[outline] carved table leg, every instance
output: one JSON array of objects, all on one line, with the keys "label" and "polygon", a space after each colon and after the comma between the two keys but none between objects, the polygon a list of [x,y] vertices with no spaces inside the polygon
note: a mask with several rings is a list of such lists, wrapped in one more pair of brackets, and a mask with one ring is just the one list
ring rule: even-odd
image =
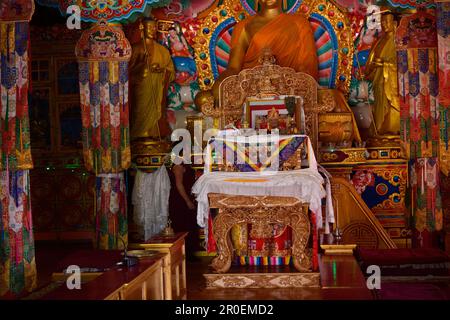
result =
[{"label": "carved table leg", "polygon": [[290,225],[293,231],[292,257],[294,265],[297,270],[301,272],[309,272],[312,266],[312,262],[310,254],[306,252],[306,249],[310,232],[309,218],[302,212],[298,212],[291,215]]},{"label": "carved table leg", "polygon": [[[306,250],[310,233],[310,222],[307,213],[307,208],[296,199],[294,199],[295,203],[286,206],[279,202],[279,198],[275,197],[275,200],[268,197],[248,197],[230,196],[229,198],[225,197],[220,202],[219,211],[213,222],[213,233],[217,246],[217,255],[213,260],[211,265],[218,273],[225,273],[230,269],[234,252],[233,245],[229,235],[231,228],[235,225],[242,223],[257,225],[259,232],[265,233],[265,228],[271,224],[275,223],[285,225],[289,225],[293,231],[292,257],[295,268],[301,272],[310,272],[312,265],[312,257],[310,252]],[[230,200],[230,204],[226,203]]]},{"label": "carved table leg", "polygon": [[215,218],[213,222],[213,227],[214,237],[216,241],[218,255],[214,258],[211,265],[217,272],[221,273],[225,273],[230,269],[232,262],[232,243],[229,237],[229,232],[234,224],[235,224],[235,220],[231,214],[227,214],[225,209],[220,209],[218,214]]}]

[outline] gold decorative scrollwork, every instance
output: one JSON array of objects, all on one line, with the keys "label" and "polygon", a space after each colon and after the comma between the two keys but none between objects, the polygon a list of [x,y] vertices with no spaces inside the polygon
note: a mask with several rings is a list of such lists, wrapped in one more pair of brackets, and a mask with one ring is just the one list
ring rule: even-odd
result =
[{"label": "gold decorative scrollwork", "polygon": [[311,252],[306,249],[310,233],[310,222],[307,213],[307,206],[296,198],[288,197],[252,196],[239,196],[219,194],[210,194],[209,197],[211,207],[219,208],[219,212],[213,222],[213,232],[216,242],[218,255],[213,259],[212,266],[218,273],[225,273],[230,269],[233,254],[231,241],[229,235],[230,230],[234,225],[241,224],[251,224],[264,233],[264,225],[275,224],[282,224],[291,227],[293,232],[292,259],[296,269],[303,272],[310,271],[312,265]]},{"label": "gold decorative scrollwork", "polygon": [[[239,74],[228,77],[221,83],[219,91],[219,106],[215,108],[212,96],[202,108],[202,113],[206,116],[219,118],[219,127],[223,128],[231,123],[234,124],[241,120],[243,115],[244,110],[243,106],[248,97],[253,97],[260,98],[270,96],[288,95],[293,96],[302,96],[305,115],[306,134],[310,137],[313,144],[314,149],[317,150],[318,138],[318,114],[320,110],[317,103],[318,85],[314,78],[306,73],[296,72],[294,69],[273,64],[274,59],[264,58],[265,63],[250,69],[244,69]],[[321,108],[325,111],[330,107],[324,107]],[[323,102],[324,105],[329,102]]]},{"label": "gold decorative scrollwork", "polygon": [[205,17],[201,21],[201,25],[195,40],[193,47],[196,53],[195,58],[196,63],[199,74],[199,83],[201,90],[206,90],[210,89],[214,83],[214,78],[212,68],[212,62],[210,54],[210,45],[215,29],[228,19],[233,19],[237,22],[246,18],[248,15],[240,3],[240,1],[229,0],[225,0],[221,6],[219,6],[213,10]]},{"label": "gold decorative scrollwork", "polygon": [[326,18],[331,24],[336,34],[338,45],[338,51],[337,49],[338,58],[337,69],[335,83],[336,81],[336,87],[345,93],[347,93],[350,85],[352,64],[354,51],[354,47],[352,35],[351,25],[347,17],[340,9],[340,8],[330,1],[320,0],[304,0],[298,11],[309,17],[313,13],[318,14]]},{"label": "gold decorative scrollwork", "polygon": [[339,160],[339,155],[334,151],[328,151],[322,150],[319,156],[319,161],[329,164],[332,163],[338,163],[357,164],[366,162],[366,148],[342,148],[338,150],[346,155],[344,160]]},{"label": "gold decorative scrollwork", "polygon": [[318,112],[324,113],[332,111],[336,106],[335,98],[334,94],[332,90],[319,90],[318,93],[318,107],[317,105]]}]

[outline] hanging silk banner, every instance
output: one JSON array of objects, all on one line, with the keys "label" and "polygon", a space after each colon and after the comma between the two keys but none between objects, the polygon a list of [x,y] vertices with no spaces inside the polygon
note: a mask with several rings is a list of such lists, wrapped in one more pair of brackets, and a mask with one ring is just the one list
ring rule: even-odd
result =
[{"label": "hanging silk banner", "polygon": [[30,147],[28,107],[29,67],[28,61],[29,27],[28,22],[34,13],[34,2],[30,0],[2,0],[0,4],[0,297],[11,298],[18,297],[31,291],[36,287],[36,276],[35,253],[32,222],[30,196],[29,171],[33,166]]},{"label": "hanging silk banner", "polygon": [[104,22],[100,22],[90,29],[85,31],[78,42],[76,48],[76,53],[79,63],[80,98],[82,115],[82,133],[84,161],[87,169],[96,173],[116,173],[127,169],[130,164],[128,85],[128,61],[131,56],[131,47],[122,30],[116,25],[109,25]]},{"label": "hanging silk banner", "polygon": [[415,237],[413,237],[413,246],[434,246],[432,239],[432,232],[442,230],[442,208],[439,187],[439,166],[438,162],[440,141],[439,137],[440,117],[438,102],[439,84],[438,80],[436,20],[434,15],[424,10],[420,10],[416,13],[402,18],[396,33],[398,80],[400,100],[400,118],[401,123],[400,134],[405,153],[410,160],[410,179],[411,201],[410,205],[415,229]]},{"label": "hanging silk banner", "polygon": [[450,169],[450,147],[449,143],[450,135],[450,114],[450,57],[450,2],[436,2],[436,18],[437,30],[438,52],[439,97],[440,125],[440,168],[443,173],[448,176]]},{"label": "hanging silk banner", "polygon": [[0,171],[0,272],[0,296],[9,296],[13,297],[19,295],[25,291],[30,291],[36,287],[36,276],[35,253],[32,222],[30,195],[29,170],[19,171]]},{"label": "hanging silk banner", "polygon": [[79,63],[80,99],[82,118],[82,135],[84,160],[86,168],[97,175],[96,204],[97,237],[96,242],[99,249],[112,249],[121,248],[126,245],[127,223],[127,216],[126,191],[124,185],[124,172],[130,165],[129,122],[128,89],[128,62],[131,56],[131,47],[120,26],[116,24],[111,24],[101,21],[83,33],[76,47],[76,53]]},{"label": "hanging silk banner", "polygon": [[[436,0],[436,18],[438,46],[438,53],[439,95],[440,127],[440,148],[439,152],[440,168],[442,173],[441,177],[441,191],[443,195],[450,193],[450,147],[449,143],[450,137],[450,51],[450,2],[447,0]],[[445,247],[450,249],[450,197],[444,196],[442,200],[444,220],[444,229],[446,234]]]},{"label": "hanging silk banner", "polygon": [[96,177],[96,246],[103,249],[122,248],[127,242],[127,200],[124,173],[117,174],[101,174]]},{"label": "hanging silk banner", "polygon": [[411,159],[422,157],[437,157],[439,142],[439,110],[437,104],[437,99],[439,91],[439,86],[437,74],[437,42],[435,16],[423,11],[402,18],[396,34],[398,74],[398,78],[401,112],[401,139],[404,145],[407,156]]},{"label": "hanging silk banner", "polygon": [[29,128],[28,105],[28,43],[29,31],[27,22],[16,23],[0,23],[0,57],[1,61],[0,110],[0,170],[24,170],[32,168],[32,162],[30,144]]}]

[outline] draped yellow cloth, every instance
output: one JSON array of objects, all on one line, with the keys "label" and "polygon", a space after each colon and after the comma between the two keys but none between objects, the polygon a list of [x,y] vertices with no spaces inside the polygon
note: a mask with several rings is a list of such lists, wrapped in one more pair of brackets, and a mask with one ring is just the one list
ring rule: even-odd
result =
[{"label": "draped yellow cloth", "polygon": [[[266,48],[270,48],[278,64],[284,67],[290,67],[299,72],[304,72],[318,79],[318,60],[314,37],[309,21],[303,15],[281,14],[275,18],[264,26],[256,33],[253,36],[246,52],[242,69],[251,68],[257,65],[262,49]],[[241,33],[246,31],[246,26],[254,19],[254,15],[238,23],[233,31],[232,48],[238,44],[238,40]]]},{"label": "draped yellow cloth", "polygon": [[375,100],[374,105],[374,119],[378,134],[399,134],[400,128],[400,103],[398,95],[397,68],[397,58],[394,37],[394,33],[390,33],[378,40],[369,56],[368,79],[372,80]]},{"label": "draped yellow cloth", "polygon": [[[162,106],[166,92],[165,91],[168,83],[174,80],[175,72],[174,66],[169,51],[163,46],[153,41],[152,46],[149,46],[149,56],[148,63],[144,54],[143,45],[139,44],[133,47],[133,55],[130,62],[130,74],[132,99],[130,134],[131,139],[155,137],[159,137],[158,122],[162,115]],[[149,69],[156,64],[160,68],[160,73]]]}]

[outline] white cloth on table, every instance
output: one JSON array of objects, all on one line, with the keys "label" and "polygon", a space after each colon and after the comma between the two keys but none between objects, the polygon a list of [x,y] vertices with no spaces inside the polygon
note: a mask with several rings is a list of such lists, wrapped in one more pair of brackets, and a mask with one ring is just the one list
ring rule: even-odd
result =
[{"label": "white cloth on table", "polygon": [[168,216],[168,211],[170,191],[170,180],[165,166],[163,165],[154,172],[150,173],[147,173],[137,170],[132,195],[132,202],[134,209],[133,219],[139,229],[139,234],[145,241],[162,231],[167,224]]},{"label": "white cloth on table", "polygon": [[331,195],[330,175],[324,168],[320,168],[326,179],[318,172],[318,166],[310,139],[305,135],[255,135],[245,136],[241,134],[240,130],[226,130],[219,132],[216,139],[234,143],[257,144],[271,143],[275,141],[297,137],[301,137],[305,139],[307,152],[308,168],[288,171],[239,172],[211,172],[211,167],[213,160],[210,140],[207,145],[204,174],[197,180],[192,189],[192,193],[195,194],[198,203],[197,220],[198,225],[204,228],[206,239],[208,239],[209,202],[208,193],[217,193],[234,195],[257,196],[277,196],[294,197],[309,204],[309,209],[316,215],[316,230],[323,228],[322,207],[322,198],[326,197],[325,234],[329,232],[329,224],[335,221]]},{"label": "white cloth on table", "polygon": [[331,186],[330,178],[331,180],[331,174],[324,168],[320,165],[319,164],[318,168],[325,178],[326,192],[326,199],[325,230],[325,234],[329,234],[330,232],[329,223],[335,223],[335,218],[333,205],[332,201]]},{"label": "white cloth on table", "polygon": [[[196,196],[198,202],[197,221],[198,225],[205,228],[205,234],[207,237],[208,231],[209,206],[208,193],[217,193],[234,195],[257,196],[275,196],[294,197],[308,203],[310,209],[316,216],[316,224],[317,228],[323,227],[321,201],[326,195],[326,191],[323,186],[324,179],[318,172],[308,168],[297,170],[277,172],[271,175],[262,175],[258,172],[218,172],[206,173],[201,176],[193,186],[192,191]],[[241,181],[245,178],[245,182]]]}]

